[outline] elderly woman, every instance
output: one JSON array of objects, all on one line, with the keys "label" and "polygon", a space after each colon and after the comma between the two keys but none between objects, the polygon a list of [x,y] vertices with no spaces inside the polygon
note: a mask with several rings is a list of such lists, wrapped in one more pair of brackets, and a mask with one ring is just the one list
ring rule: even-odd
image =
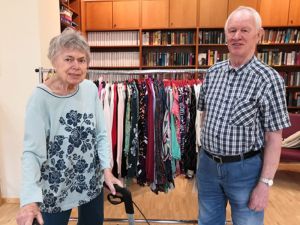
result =
[{"label": "elderly woman", "polygon": [[27,105],[25,123],[24,149],[22,160],[22,169],[23,179],[21,193],[21,208],[17,216],[17,224],[22,225],[31,225],[35,217],[40,224],[51,225],[59,225],[68,224],[72,207],[78,207],[78,225],[98,225],[103,223],[103,180],[115,195],[114,183],[123,186],[121,182],[112,175],[110,167],[110,157],[107,136],[102,108],[99,103],[96,86],[92,82],[85,79],[90,56],[89,46],[83,37],[77,32],[67,28],[62,34],[53,38],[50,43],[48,56],[55,70],[55,75],[36,87]]}]

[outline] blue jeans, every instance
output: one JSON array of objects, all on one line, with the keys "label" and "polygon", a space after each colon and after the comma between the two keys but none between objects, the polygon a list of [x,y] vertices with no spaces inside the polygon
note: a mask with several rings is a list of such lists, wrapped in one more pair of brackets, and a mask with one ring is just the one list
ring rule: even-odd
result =
[{"label": "blue jeans", "polygon": [[262,162],[261,155],[259,154],[247,159],[236,162],[220,164],[209,158],[202,149],[199,154],[199,159],[197,173],[198,196],[199,210],[198,225],[224,225],[226,220],[226,206],[228,201],[231,207],[232,221],[234,225],[263,225],[264,217],[264,211],[256,212],[249,209],[248,206],[249,199],[252,191],[256,185],[259,179],[262,166]]},{"label": "blue jeans", "polygon": [[[78,209],[78,225],[102,225],[103,223],[104,218],[103,205],[104,205],[103,198],[103,189],[102,191],[98,197],[87,203],[79,206]],[[42,212],[43,219],[44,221],[44,225],[67,225],[69,221],[71,210],[66,210],[68,211],[64,211],[57,213],[48,213]]]}]

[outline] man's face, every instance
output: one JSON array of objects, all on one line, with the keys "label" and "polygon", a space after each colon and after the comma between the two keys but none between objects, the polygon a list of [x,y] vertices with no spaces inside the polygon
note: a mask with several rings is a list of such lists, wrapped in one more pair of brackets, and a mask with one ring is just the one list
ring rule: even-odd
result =
[{"label": "man's face", "polygon": [[230,53],[230,57],[234,60],[234,59],[241,60],[245,60],[249,59],[254,55],[258,41],[260,40],[260,36],[262,31],[257,29],[254,17],[249,13],[245,11],[239,11],[232,16],[229,20],[225,31],[228,47]]}]

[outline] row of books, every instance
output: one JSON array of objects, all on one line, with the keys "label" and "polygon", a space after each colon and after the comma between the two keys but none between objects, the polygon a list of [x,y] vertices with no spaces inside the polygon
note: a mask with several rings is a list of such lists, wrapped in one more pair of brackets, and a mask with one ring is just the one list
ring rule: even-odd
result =
[{"label": "row of books", "polygon": [[300,65],[300,52],[293,51],[289,52],[284,52],[277,50],[264,50],[261,52],[257,53],[257,58],[261,60],[263,62],[269,65],[279,66],[286,65]]},{"label": "row of books", "polygon": [[[146,31],[142,32],[142,45],[172,45],[195,44],[195,39],[196,35],[195,31],[170,31],[159,30],[155,31]],[[111,32],[88,32],[88,39],[89,43],[93,46],[135,45],[139,45],[139,31],[115,31]],[[260,43],[264,44],[279,43],[300,43],[300,28],[280,28],[278,29],[266,29],[263,36],[261,38]],[[199,30],[199,44],[226,44],[225,35],[223,30]],[[62,5],[61,12],[61,18],[69,23],[73,22],[72,21],[72,12],[63,6]]]},{"label": "row of books", "polygon": [[132,67],[139,66],[139,52],[92,52],[91,55],[91,59],[90,66],[93,67]]},{"label": "row of books", "polygon": [[286,29],[267,29],[264,31],[264,35],[261,38],[260,43],[264,44],[281,43],[300,43],[300,29],[298,28],[288,28]]},{"label": "row of books", "polygon": [[199,33],[199,44],[225,44],[225,34],[223,30],[200,30]]},{"label": "row of books", "polygon": [[280,74],[283,78],[285,82],[285,85],[288,86],[299,86],[300,88],[300,73],[299,71],[297,72],[289,72],[291,73],[284,72],[280,72]]},{"label": "row of books", "polygon": [[300,92],[287,92],[286,97],[287,105],[290,106],[296,107],[300,107]]},{"label": "row of books", "polygon": [[194,53],[187,53],[179,52],[181,53],[173,52],[151,52],[143,54],[143,65],[146,66],[182,66],[195,65],[195,57]]},{"label": "row of books", "polygon": [[217,62],[222,61],[228,59],[228,53],[223,53],[219,52],[216,50],[207,50],[206,52],[202,52],[198,54],[198,65],[203,66],[210,66],[216,63]]},{"label": "row of books", "polygon": [[88,42],[90,46],[138,46],[139,44],[139,32],[137,31],[119,31],[109,32],[103,31],[105,32],[88,32],[87,37]]},{"label": "row of books", "polygon": [[178,45],[195,44],[195,32],[193,31],[147,31],[142,33],[142,44],[145,45]]},{"label": "row of books", "polygon": [[[284,28],[286,29],[280,28],[282,29],[265,29],[260,41],[261,44],[283,43],[287,44],[288,43],[300,43],[300,29],[298,28]],[[199,44],[224,44],[226,43],[225,34],[223,30],[200,30],[199,33]]]},{"label": "row of books", "polygon": [[[143,54],[143,65],[151,66],[154,65],[164,66],[175,65],[195,65],[195,59],[194,52],[149,52]],[[92,52],[92,58],[96,64],[91,64],[91,66],[139,66],[139,52]],[[293,51],[291,52],[281,52],[277,50],[270,50],[257,53],[257,58],[263,62],[267,64],[272,66],[295,65],[300,65],[300,52]],[[216,50],[210,50],[210,49],[204,52],[200,52],[198,55],[198,65],[203,66],[210,66],[214,64],[219,61],[222,61],[228,59],[228,53],[220,52]],[[298,72],[295,76],[293,73],[291,77],[297,77],[294,79],[299,82],[300,78]],[[114,62],[111,64],[107,63],[111,60]],[[126,63],[121,62],[123,58]],[[127,63],[127,58],[131,62]],[[296,83],[292,85],[299,85],[296,81]]]}]

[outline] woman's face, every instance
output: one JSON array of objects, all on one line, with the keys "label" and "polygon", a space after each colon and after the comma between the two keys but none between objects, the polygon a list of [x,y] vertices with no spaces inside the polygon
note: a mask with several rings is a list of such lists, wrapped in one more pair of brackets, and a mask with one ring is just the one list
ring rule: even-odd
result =
[{"label": "woman's face", "polygon": [[56,72],[57,77],[61,79],[63,83],[65,83],[69,85],[76,85],[80,83],[84,78],[85,80],[88,65],[87,64],[87,60],[86,55],[84,52],[74,49],[62,49],[55,57],[52,63],[54,68]]}]

